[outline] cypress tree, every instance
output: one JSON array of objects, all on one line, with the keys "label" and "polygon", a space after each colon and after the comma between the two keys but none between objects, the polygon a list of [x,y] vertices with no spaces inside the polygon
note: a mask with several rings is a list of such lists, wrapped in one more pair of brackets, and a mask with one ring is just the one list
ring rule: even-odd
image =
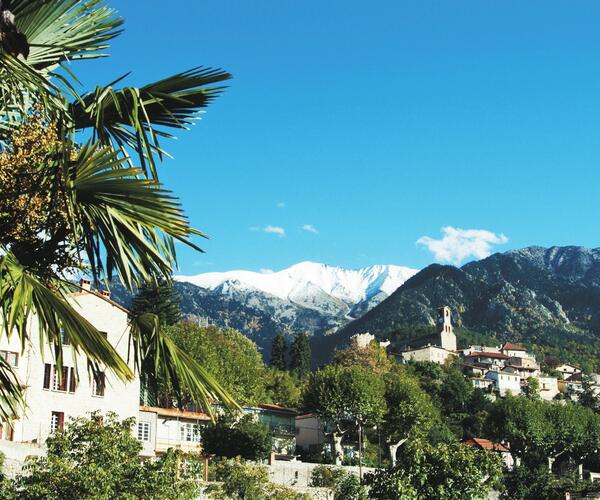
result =
[{"label": "cypress tree", "polygon": [[282,334],[279,331],[275,336],[272,343],[270,362],[270,366],[279,370],[283,371],[287,369],[286,357],[287,345],[285,340]]},{"label": "cypress tree", "polygon": [[305,333],[298,333],[295,337],[290,349],[290,370],[295,371],[298,375],[303,376],[310,372],[312,359],[311,349],[308,337]]}]

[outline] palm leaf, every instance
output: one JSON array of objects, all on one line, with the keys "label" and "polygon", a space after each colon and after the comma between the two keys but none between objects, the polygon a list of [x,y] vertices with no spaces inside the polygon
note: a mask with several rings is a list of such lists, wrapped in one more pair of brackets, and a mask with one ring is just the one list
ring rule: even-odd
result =
[{"label": "palm leaf", "polygon": [[189,71],[175,75],[139,88],[131,87],[116,90],[110,85],[106,87],[97,87],[96,91],[75,100],[70,107],[76,129],[92,129],[94,134],[103,145],[115,145],[128,157],[127,148],[133,149],[140,158],[141,165],[145,172],[149,169],[151,176],[157,178],[154,156],[157,153],[160,159],[165,152],[160,147],[159,137],[172,137],[164,128],[186,128],[199,118],[200,110],[204,108],[222,92],[225,87],[212,85],[228,80],[232,76],[220,69],[196,68]]},{"label": "palm leaf", "polygon": [[101,333],[88,321],[75,311],[66,298],[67,289],[56,281],[53,288],[49,287],[25,269],[11,252],[0,257],[0,296],[2,328],[8,339],[14,333],[19,335],[23,351],[30,336],[30,321],[34,318],[38,325],[39,346],[48,345],[52,347],[57,364],[62,366],[62,344],[61,329],[69,340],[74,353],[82,353],[89,359],[92,371],[100,372],[104,366],[124,380],[132,377],[131,370]]},{"label": "palm leaf", "polygon": [[240,409],[236,402],[208,372],[188,354],[183,351],[167,336],[163,334],[159,326],[158,318],[155,314],[145,313],[131,319],[131,335],[133,348],[134,365],[141,374],[151,374],[151,379],[158,380],[172,387],[177,395],[188,395],[213,418],[212,403],[217,400],[233,409]]},{"label": "palm leaf", "polygon": [[77,234],[83,239],[88,259],[96,279],[112,276],[113,270],[117,272],[123,284],[131,289],[156,276],[169,275],[175,262],[175,257],[172,239],[178,240],[200,251],[188,238],[192,235],[203,235],[199,231],[192,229],[176,198],[154,181],[139,177],[140,170],[126,167],[116,151],[106,148],[84,146],[71,166],[72,214]]},{"label": "palm leaf", "polygon": [[38,70],[42,70],[55,67],[64,61],[102,57],[101,51],[108,47],[107,42],[121,32],[117,29],[123,22],[114,9],[108,8],[102,0],[13,0],[5,3],[14,15],[17,28],[26,36],[31,48],[27,63]]},{"label": "palm leaf", "polygon": [[23,388],[19,381],[17,376],[11,366],[2,358],[0,358],[0,419],[4,421],[10,421],[21,414],[21,410],[24,405],[24,397]]}]

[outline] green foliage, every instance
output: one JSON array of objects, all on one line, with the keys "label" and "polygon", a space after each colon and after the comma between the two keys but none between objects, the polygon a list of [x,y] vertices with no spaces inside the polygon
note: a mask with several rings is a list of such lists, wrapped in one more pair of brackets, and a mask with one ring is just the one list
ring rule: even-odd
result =
[{"label": "green foliage", "polygon": [[142,462],[139,456],[141,444],[132,434],[133,419],[119,421],[114,414],[108,414],[102,420],[99,414],[92,414],[91,418],[80,418],[70,421],[63,432],[55,433],[46,440],[47,456],[28,459],[23,471],[11,484],[15,498],[33,499],[78,498],[82,499],[143,498],[193,499],[199,494],[193,477],[187,477],[186,470],[192,470],[181,466],[184,459],[180,452],[170,451],[154,461]]},{"label": "green foliage", "polygon": [[[191,322],[184,321],[171,326],[165,329],[167,336],[184,352],[205,368],[228,392],[239,404],[258,404],[266,401],[267,397],[265,385],[266,368],[255,344],[245,336],[232,329],[219,329],[212,326],[205,328],[199,326]],[[170,391],[168,387],[162,390],[168,395]],[[169,400],[169,396],[163,396],[163,399]]]},{"label": "green foliage", "polygon": [[522,460],[523,464],[530,467],[547,465],[547,459],[559,457],[563,459],[570,458],[577,464],[589,457],[596,455],[600,445],[600,417],[590,409],[574,403],[557,404],[540,400],[534,400],[523,397],[507,397],[496,402],[491,410],[488,424],[491,432],[497,441],[508,441],[511,445],[511,452]]},{"label": "green foliage", "polygon": [[334,500],[369,500],[368,489],[363,485],[362,485],[358,477],[353,474],[348,474],[340,480],[337,484],[334,491]]},{"label": "green foliage", "polygon": [[359,423],[364,426],[369,425],[375,425],[381,421],[386,408],[384,396],[385,387],[381,378],[374,373],[360,366],[342,367],[334,365],[328,365],[313,374],[308,384],[305,395],[305,403],[308,408],[315,411],[322,419],[336,425],[339,429]]},{"label": "green foliage", "polygon": [[206,453],[229,458],[240,457],[251,460],[259,460],[268,458],[273,446],[273,439],[270,430],[263,424],[255,420],[253,415],[247,414],[240,418],[236,415],[226,415],[220,417],[215,424],[206,427],[203,431],[203,446]]},{"label": "green foliage", "polygon": [[312,357],[311,349],[308,337],[305,333],[298,333],[295,337],[290,347],[290,361],[289,366],[290,370],[301,376],[303,376],[309,373],[311,369]]},{"label": "green foliage", "polygon": [[387,373],[393,365],[392,361],[388,356],[385,349],[379,346],[378,342],[372,341],[367,347],[360,347],[356,341],[353,341],[350,346],[342,349],[336,349],[333,358],[333,363],[342,366],[360,366],[373,371],[379,374]]},{"label": "green foliage", "polygon": [[141,287],[133,299],[129,314],[133,317],[137,317],[145,313],[151,313],[157,316],[160,326],[170,326],[181,320],[180,299],[171,282],[162,279],[157,283],[147,282]]},{"label": "green foliage", "polygon": [[316,487],[324,487],[334,489],[337,485],[348,473],[343,469],[339,467],[335,467],[324,465],[318,465],[311,471],[311,486]]},{"label": "green foliage", "polygon": [[390,469],[381,469],[367,476],[367,483],[370,487],[370,498],[386,500],[393,498],[428,500],[453,500],[457,498],[474,499],[486,498],[489,490],[501,477],[501,464],[497,455],[458,444],[432,446],[425,443],[416,442],[402,455],[398,465]]},{"label": "green foliage", "polygon": [[210,498],[217,500],[310,500],[309,496],[298,493],[291,489],[283,486],[270,483],[267,469],[263,466],[246,463],[237,459],[219,462],[216,466],[216,479],[223,482],[218,486],[210,486],[209,491]]},{"label": "green foliage", "polygon": [[283,371],[287,369],[286,356],[287,349],[287,345],[285,339],[282,334],[278,332],[273,339],[269,364],[274,368]]},{"label": "green foliage", "polygon": [[396,370],[385,375],[385,398],[387,406],[387,410],[382,426],[385,436],[385,440],[390,444],[395,444],[404,440],[421,438],[428,435],[432,427],[440,418],[439,412],[427,394],[421,387],[417,378],[407,372],[400,372]]},{"label": "green foliage", "polygon": [[270,369],[266,371],[265,380],[268,401],[288,408],[297,408],[301,405],[302,391],[306,381],[299,379],[295,374],[285,371],[281,371],[274,369]]}]

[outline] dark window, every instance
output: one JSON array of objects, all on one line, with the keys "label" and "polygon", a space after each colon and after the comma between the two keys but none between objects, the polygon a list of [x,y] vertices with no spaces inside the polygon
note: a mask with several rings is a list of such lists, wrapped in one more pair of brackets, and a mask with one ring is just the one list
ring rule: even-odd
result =
[{"label": "dark window", "polygon": [[75,370],[74,368],[70,368],[69,371],[70,378],[69,379],[69,392],[74,393],[76,390],[77,382]]},{"label": "dark window", "polygon": [[105,374],[101,372],[94,375],[93,390],[93,395],[103,397],[105,392]]},{"label": "dark window", "polygon": [[60,332],[61,341],[63,345],[70,345],[70,341],[68,335],[67,337],[65,329],[61,327]]},{"label": "dark window", "polygon": [[45,365],[44,378],[44,383],[43,388],[46,389],[50,389],[50,384],[52,368],[52,365],[46,363]]}]

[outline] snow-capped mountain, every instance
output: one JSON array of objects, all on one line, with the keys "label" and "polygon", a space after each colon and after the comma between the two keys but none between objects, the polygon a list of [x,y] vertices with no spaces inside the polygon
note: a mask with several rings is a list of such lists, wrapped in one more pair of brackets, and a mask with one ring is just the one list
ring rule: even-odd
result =
[{"label": "snow-capped mountain", "polygon": [[354,270],[310,262],[303,262],[277,272],[256,272],[240,270],[220,273],[206,273],[193,276],[176,276],[177,281],[190,283],[199,287],[210,290],[234,288],[238,291],[254,289],[286,301],[290,301],[308,308],[319,309],[332,301],[348,308],[348,313],[358,305],[378,297],[377,303],[391,294],[409,278],[419,271],[405,267],[389,265],[377,265]]}]

